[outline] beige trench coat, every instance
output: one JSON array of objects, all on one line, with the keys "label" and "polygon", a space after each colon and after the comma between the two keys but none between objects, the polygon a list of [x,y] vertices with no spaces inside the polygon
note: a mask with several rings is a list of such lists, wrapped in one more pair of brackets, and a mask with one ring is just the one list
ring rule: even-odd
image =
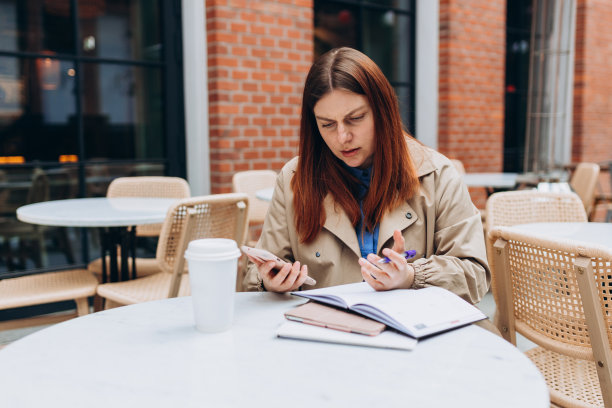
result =
[{"label": "beige trench coat", "polygon": [[[407,139],[411,156],[416,167],[421,184],[419,192],[415,196],[384,216],[380,224],[377,254],[381,255],[382,249],[393,245],[392,233],[396,229],[400,229],[405,239],[407,249],[416,249],[414,287],[439,286],[450,290],[472,303],[478,303],[488,290],[490,278],[480,214],[471,201],[468,191],[460,176],[448,159],[439,153],[411,139]],[[308,266],[309,275],[317,281],[317,288],[362,281],[359,264],[360,250],[356,233],[345,212],[339,208],[335,208],[333,198],[328,194],[323,202],[326,215],[324,227],[313,242],[300,244],[294,221],[293,192],[289,184],[297,165],[297,157],[286,164],[279,175],[257,247],[266,249],[289,262],[299,261]],[[254,264],[250,263],[243,283],[246,290],[262,290],[261,279]],[[315,287],[303,286],[302,290]]]}]

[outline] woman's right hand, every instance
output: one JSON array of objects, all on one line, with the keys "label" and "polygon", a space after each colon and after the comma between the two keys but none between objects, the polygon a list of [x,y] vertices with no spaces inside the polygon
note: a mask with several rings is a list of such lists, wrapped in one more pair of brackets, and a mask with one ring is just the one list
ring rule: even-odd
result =
[{"label": "woman's right hand", "polygon": [[257,266],[258,272],[263,281],[264,286],[267,291],[276,292],[285,292],[297,290],[301,286],[303,285],[308,276],[308,270],[306,265],[301,265],[299,260],[292,264],[287,262],[280,270],[275,269],[275,262],[273,261],[262,262],[249,256],[250,260]]}]

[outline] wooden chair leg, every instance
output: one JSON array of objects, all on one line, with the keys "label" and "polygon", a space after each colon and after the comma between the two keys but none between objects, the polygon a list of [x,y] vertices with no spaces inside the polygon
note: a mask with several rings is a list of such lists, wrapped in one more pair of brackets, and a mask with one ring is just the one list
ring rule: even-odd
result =
[{"label": "wooden chair leg", "polygon": [[123,306],[123,305],[119,303],[109,299],[103,299],[105,300],[104,305],[104,309],[106,310],[118,307]]},{"label": "wooden chair leg", "polygon": [[78,316],[82,316],[88,314],[89,314],[89,307],[88,298],[77,298],[79,299],[75,299],[76,306],[77,308],[77,312]]},{"label": "wooden chair leg", "polygon": [[104,309],[104,298],[96,294],[93,299],[93,307],[95,313]]}]

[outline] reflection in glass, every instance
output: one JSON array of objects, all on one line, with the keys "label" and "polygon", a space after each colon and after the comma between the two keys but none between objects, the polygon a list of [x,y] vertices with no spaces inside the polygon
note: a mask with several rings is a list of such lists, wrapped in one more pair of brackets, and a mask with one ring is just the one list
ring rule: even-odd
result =
[{"label": "reflection in glass", "polygon": [[164,145],[162,119],[162,84],[161,69],[110,64],[83,64],[84,80],[85,86],[83,90],[83,117],[86,159],[140,159],[164,157],[163,147]]},{"label": "reflection in glass", "polygon": [[50,54],[50,58],[20,59],[13,57],[0,57],[0,150],[3,156],[24,156],[26,161],[57,161],[60,155],[78,155],[76,128],[74,124],[75,107],[74,86],[74,79],[68,72],[74,68],[71,62],[54,59]]},{"label": "reflection in glass", "polygon": [[414,115],[414,108],[411,103],[411,95],[412,91],[410,87],[406,86],[394,86],[398,99],[400,112],[402,119],[404,125],[410,134],[414,135],[415,129],[415,124],[411,122]]},{"label": "reflection in glass", "polygon": [[391,10],[364,9],[362,23],[362,51],[375,61],[388,79],[392,82],[409,82],[411,77],[411,71],[410,56],[408,50],[407,39],[411,37],[410,16],[403,14],[399,14]]},{"label": "reflection in glass", "polygon": [[359,21],[359,8],[344,4],[324,2],[315,2],[314,8],[315,24],[314,32],[315,50],[315,56],[318,56],[334,48],[339,47],[346,46],[359,49],[358,42],[359,39],[357,29]]},{"label": "reflection in glass", "polygon": [[16,167],[7,167],[0,170],[0,276],[3,272],[17,271],[35,268],[43,268],[70,264],[74,264],[79,251],[74,248],[80,241],[80,234],[77,230],[58,227],[42,226],[20,222],[15,215],[16,209],[21,206],[43,201],[71,198],[76,196],[78,182],[76,168],[68,166],[61,167],[36,167],[32,168]]},{"label": "reflection in glass", "polygon": [[74,53],[74,39],[71,25],[70,2],[57,0],[53,1],[19,0],[0,0],[0,51],[19,51],[36,52],[47,51],[61,53]]},{"label": "reflection in glass", "polygon": [[159,2],[152,0],[91,0],[78,2],[79,15],[80,45],[83,55],[110,58],[160,61],[161,53],[161,38],[159,8]]},{"label": "reflection in glass", "polygon": [[377,0],[371,2],[375,3],[381,6],[386,6],[392,8],[399,9],[403,11],[411,11],[411,5],[412,1],[410,0]]}]

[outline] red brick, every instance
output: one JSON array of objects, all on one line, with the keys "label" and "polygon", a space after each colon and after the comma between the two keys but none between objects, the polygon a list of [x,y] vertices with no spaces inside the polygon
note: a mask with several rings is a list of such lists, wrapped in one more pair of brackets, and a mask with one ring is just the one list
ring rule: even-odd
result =
[{"label": "red brick", "polygon": [[250,169],[280,169],[286,161],[297,154],[301,97],[304,78],[313,58],[313,47],[312,0],[264,0],[256,2],[248,0],[209,0],[206,9],[208,35],[209,109],[211,168],[211,192],[231,191],[231,177],[234,172]]}]

